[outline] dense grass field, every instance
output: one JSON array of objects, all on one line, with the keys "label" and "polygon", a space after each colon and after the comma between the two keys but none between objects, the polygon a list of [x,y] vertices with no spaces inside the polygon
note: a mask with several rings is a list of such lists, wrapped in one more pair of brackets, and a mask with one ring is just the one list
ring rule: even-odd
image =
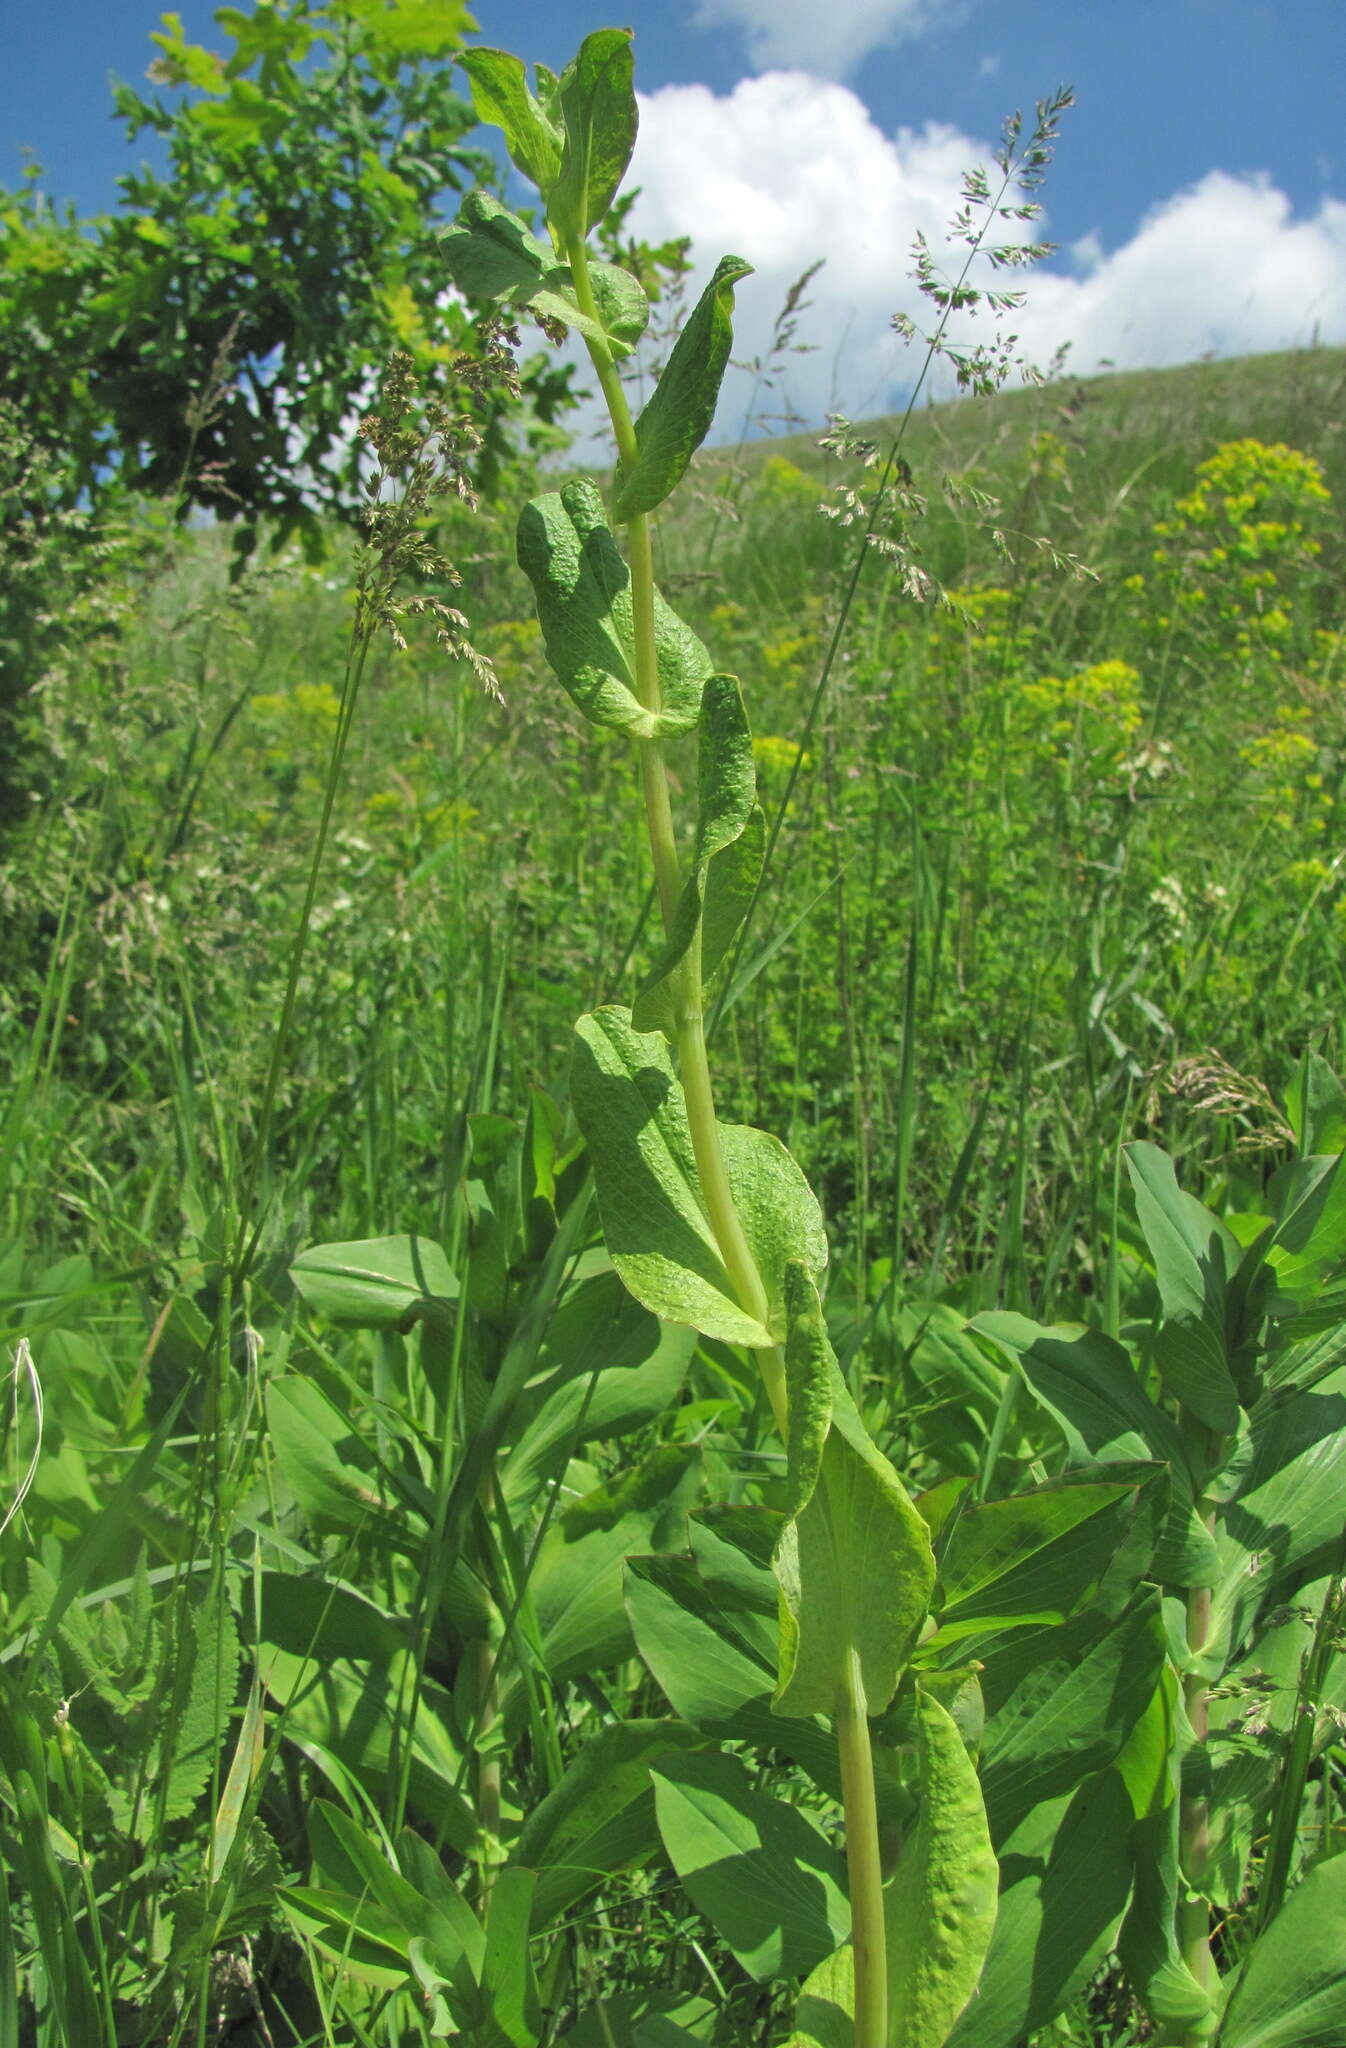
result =
[{"label": "dense grass field", "polygon": [[[473,639],[500,679],[497,699],[412,617],[375,642],[357,696],[345,687],[356,578],[349,537],[333,530],[319,559],[262,550],[233,582],[227,532],[176,530],[147,507],[90,533],[77,515],[7,567],[6,642],[27,683],[11,708],[0,874],[0,1319],[13,1374],[3,1427],[4,1844],[13,1930],[0,1937],[0,2040],[408,2043],[448,2030],[432,1944],[389,1932],[406,1901],[369,1872],[388,1844],[440,1915],[529,1826],[531,1847],[586,1737],[668,1711],[621,1610],[622,1558],[677,1547],[690,1506],[771,1504],[779,1471],[756,1378],[729,1344],[622,1325],[641,1390],[569,1380],[548,1317],[613,1318],[567,1094],[573,1018],[636,987],[658,947],[629,749],[583,726],[546,672],[530,591],[512,556],[517,492],[443,523]],[[1293,1147],[1310,1053],[1340,1069],[1346,982],[1346,351],[1327,350],[1077,381],[923,410],[904,438],[905,480],[841,620],[876,468],[807,436],[702,452],[656,542],[659,585],[744,690],[771,840],[769,881],[723,980],[710,1034],[723,1115],[780,1134],[820,1196],[831,1234],[827,1324],[868,1424],[914,1490],[964,1474],[993,1496],[1051,1465],[966,1319],[993,1308],[1125,1334],[1155,1303],[1120,1154],[1153,1139],[1212,1210],[1254,1216]],[[534,1947],[547,2042],[742,2047],[786,2038],[789,2011],[688,1902],[634,1793],[585,1851],[597,1874],[554,1899],[560,1931]],[[1153,2039],[1104,1946],[1042,2045]],[[306,1252],[411,1235],[433,1250],[430,1280],[391,1249],[379,1284]],[[495,1387],[517,1369],[522,1392],[491,1477],[461,1480]],[[775,1754],[769,1782],[827,1817],[827,1773],[802,1750]],[[1314,1757],[1318,1828],[1340,1831],[1341,1735]],[[1249,1901],[1233,1887],[1221,1937],[1236,1956]],[[500,2009],[473,2041],[538,2039]],[[312,941],[286,993],[310,882]],[[563,1296],[560,1263],[577,1257],[590,1292]],[[343,1923],[338,1897],[375,1902]]]}]

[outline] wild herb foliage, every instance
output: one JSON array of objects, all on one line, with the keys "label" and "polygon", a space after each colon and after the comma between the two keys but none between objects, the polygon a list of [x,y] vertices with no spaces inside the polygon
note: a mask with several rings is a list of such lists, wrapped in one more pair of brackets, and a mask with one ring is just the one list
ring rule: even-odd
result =
[{"label": "wild herb foliage", "polygon": [[[631,422],[645,265],[623,259],[619,182],[632,131],[629,39],[604,31],[558,80],[481,50],[470,84],[541,191],[550,227],[471,201],[456,246],[513,316],[569,325],[594,344],[621,451],[617,477],[538,489],[516,539],[512,509],[472,511],[471,422],[395,373],[371,436],[382,463],[352,610],[346,559],[277,558],[232,583],[214,537],[154,527],[80,565],[89,605],[30,643],[25,807],[8,843],[1,1311],[15,1368],[6,1410],[0,1702],[0,2009],[19,2040],[548,2043],[869,2045],[1342,2040],[1342,1889],[1342,1090],[1330,1071],[1340,994],[1339,463],[1335,356],[972,400],[906,423],[884,550],[841,446],[698,455],[743,266],[722,264]],[[73,549],[24,560],[25,617],[55,612]],[[911,564],[952,602],[912,608]],[[464,618],[505,702],[464,653]]]}]

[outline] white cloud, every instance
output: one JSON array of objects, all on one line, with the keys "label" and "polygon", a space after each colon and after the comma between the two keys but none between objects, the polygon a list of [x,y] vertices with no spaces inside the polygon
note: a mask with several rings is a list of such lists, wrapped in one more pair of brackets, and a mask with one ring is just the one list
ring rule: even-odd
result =
[{"label": "white cloud", "polygon": [[1312,216],[1295,220],[1288,197],[1263,177],[1210,172],[1192,188],[1156,207],[1129,242],[1107,255],[1092,246],[1094,261],[1086,275],[1070,278],[1046,271],[1029,280],[1029,300],[1019,324],[1029,348],[1040,355],[1069,339],[1072,368],[1086,372],[1107,358],[1126,368],[1192,361],[1206,354],[1241,354],[1346,338],[1346,203],[1325,198]]},{"label": "white cloud", "polygon": [[949,0],[831,0],[820,6],[817,0],[700,0],[692,24],[700,28],[735,28],[742,34],[750,61],[756,68],[799,67],[821,77],[837,78],[845,75],[872,52],[926,32],[934,26],[947,27],[965,10]]},{"label": "white cloud", "polygon": [[[701,86],[670,86],[644,98],[632,181],[643,187],[633,224],[652,239],[691,231],[699,286],[722,253],[736,252],[757,267],[738,289],[735,354],[742,359],[764,351],[789,283],[823,255],[796,338],[816,345],[813,354],[789,357],[771,409],[785,396],[811,426],[834,408],[859,418],[899,403],[918,364],[889,328],[893,311],[925,311],[909,275],[911,242],[919,229],[935,244],[956,204],[962,170],[990,160],[988,146],[944,125],[884,134],[853,91],[797,72],[775,72],[742,81],[724,98]],[[1147,366],[1346,338],[1346,203],[1326,198],[1313,215],[1296,220],[1287,198],[1264,179],[1215,171],[1153,212],[1126,244],[1109,252],[1091,235],[1056,260],[1059,267],[1020,273],[1029,305],[1013,320],[1031,357],[1044,365],[1063,341],[1071,343],[1070,368],[1085,373],[1103,362]],[[735,436],[747,397],[747,379],[728,378],[714,437]]]}]

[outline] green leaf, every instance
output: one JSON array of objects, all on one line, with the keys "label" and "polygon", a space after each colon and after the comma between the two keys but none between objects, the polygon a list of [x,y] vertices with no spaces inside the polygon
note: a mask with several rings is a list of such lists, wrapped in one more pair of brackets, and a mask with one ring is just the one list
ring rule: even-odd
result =
[{"label": "green leaf", "polygon": [[759,1980],[806,1974],[845,1939],[851,1925],[840,1860],[818,1827],[800,1808],[755,1791],[746,1766],[730,1755],[697,1754],[670,1759],[653,1770],[657,1816],[664,1845],[689,1894],[749,1974]]},{"label": "green leaf", "polygon": [[1229,2003],[1219,2037],[1220,2048],[1346,2048],[1346,1974],[1342,1966],[1342,1939],[1346,1921],[1346,1856],[1338,1854],[1311,1867],[1274,1920],[1254,1944]]},{"label": "green leaf", "polygon": [[307,1522],[317,1527],[360,1528],[373,1518],[386,1518],[390,1511],[375,1453],[356,1435],[349,1419],[315,1384],[297,1374],[283,1374],[267,1383],[265,1399],[270,1439],[281,1472]]},{"label": "green leaf", "polygon": [[1155,1574],[1166,1583],[1184,1586],[1213,1584],[1220,1571],[1214,1543],[1197,1512],[1189,1468],[1177,1424],[1144,1393],[1124,1348],[1101,1333],[1074,1325],[1044,1327],[1009,1311],[978,1315],[971,1327],[989,1337],[1016,1360],[1032,1393],[1060,1424],[1073,1463],[1159,1461],[1168,1465],[1172,1481],[1172,1502],[1155,1559]]},{"label": "green leaf", "polygon": [[457,61],[469,78],[473,105],[479,119],[501,128],[512,163],[546,197],[550,192],[560,170],[563,134],[528,88],[524,62],[509,52],[477,46],[462,52]]},{"label": "green leaf", "polygon": [[713,674],[705,684],[698,742],[699,805],[696,843],[691,868],[674,915],[668,941],[632,1007],[632,1026],[638,1031],[661,1030],[672,1040],[676,1032],[676,978],[685,958],[699,937],[702,984],[707,984],[729,950],[750,905],[761,869],[765,835],[763,814],[756,803],[756,783],[750,730],[737,678]]},{"label": "green leaf", "polygon": [[[263,1684],[285,1712],[284,1733],[311,1760],[323,1764],[330,1757],[369,1791],[382,1795],[411,1743],[409,1802],[412,1813],[431,1824],[459,1853],[469,1853],[476,1839],[476,1819],[457,1787],[462,1758],[447,1731],[455,1713],[451,1696],[427,1678],[414,1693],[407,1654],[325,1658],[320,1641],[312,1651],[298,1651],[264,1639],[259,1656]],[[409,1738],[405,1700],[418,1699]]]},{"label": "green leaf", "polygon": [[967,1508],[956,1518],[939,1566],[938,1641],[946,1641],[996,1625],[1007,1626],[1064,1621],[1092,1595],[1114,1558],[1138,1511],[1142,1490],[1166,1478],[1162,1465],[1140,1466],[1136,1478],[1067,1477],[1031,1492]]},{"label": "green leaf", "polygon": [[580,1671],[592,1672],[629,1654],[631,1636],[622,1603],[622,1566],[628,1556],[662,1547],[679,1536],[700,1482],[702,1456],[695,1446],[670,1444],[658,1447],[637,1465],[572,1504],[548,1529],[530,1576],[529,1591],[547,1670],[555,1682]]},{"label": "green leaf", "polygon": [[677,1713],[697,1727],[715,1727],[731,1719],[748,1702],[769,1697],[774,1682],[774,1629],[761,1615],[710,1590],[690,1558],[667,1556],[631,1558],[626,1564],[625,1601],[638,1651]]},{"label": "green leaf", "polygon": [[440,1901],[429,1896],[391,1863],[383,1844],[347,1812],[322,1798],[309,1802],[305,1815],[311,1854],[325,1889],[369,1898],[381,1910],[380,1939],[386,1941],[394,1927],[400,1932],[399,1950],[405,1955],[413,1938],[425,1942],[442,1976],[451,1980],[465,1959],[474,1976],[480,1967],[482,1951],[480,1931],[474,1916],[460,1899],[448,1912]]},{"label": "green leaf", "polygon": [[848,1944],[823,1961],[807,1978],[796,2007],[794,2028],[786,2048],[854,2048],[854,1958],[852,1949]]},{"label": "green leaf", "polygon": [[1282,1403],[1261,1405],[1254,1413],[1249,1457],[1233,1497],[1220,1508],[1217,1535],[1219,1559],[1211,1625],[1212,1641],[1238,1650],[1249,1620],[1268,1599],[1290,1592],[1301,1574],[1326,1568],[1340,1540],[1342,1501],[1346,1494],[1346,1368],[1339,1368],[1332,1377]]},{"label": "green leaf", "polygon": [[983,1678],[989,1718],[982,1758],[982,1781],[996,1841],[1001,1843],[1038,1803],[1072,1790],[1083,1778],[1107,1767],[1118,1755],[1152,1699],[1164,1661],[1166,1647],[1158,1592],[1150,1591],[1116,1623],[1101,1633],[1093,1616],[1088,1613],[1054,1631],[1021,1630],[1000,1638],[994,1655],[987,1653]]},{"label": "green leaf", "polygon": [[713,665],[703,645],[655,593],[655,644],[661,703],[657,712],[640,703],[637,687],[630,573],[607,524],[600,495],[592,483],[581,479],[531,501],[520,517],[517,540],[518,562],[532,583],[550,665],[578,708],[594,722],[646,740],[692,730],[699,721],[703,690]]},{"label": "green leaf", "polygon": [[[195,1616],[190,1686],[174,1735],[171,1759],[156,1749],[152,1766],[156,1784],[167,1774],[163,1811],[165,1820],[178,1820],[190,1814],[209,1783],[224,1740],[237,1691],[241,1654],[236,1622],[227,1602],[212,1590]],[[145,1823],[149,1826],[156,1800],[143,1801]]]},{"label": "green leaf", "polygon": [[534,2048],[542,2031],[541,2005],[529,1950],[535,1879],[533,1871],[513,1866],[496,1874],[486,1909],[485,1950],[481,1973],[479,2015],[471,2038],[483,2048]]},{"label": "green leaf", "polygon": [[630,160],[638,127],[638,112],[633,83],[634,60],[630,30],[603,29],[586,36],[575,59],[562,75],[557,99],[565,136],[559,170],[548,200],[548,217],[563,244],[583,237],[606,215]]},{"label": "green leaf", "polygon": [[1176,1933],[1176,1912],[1181,1894],[1179,1866],[1179,1801],[1175,1796],[1164,1808],[1134,1823],[1135,1874],[1132,1900],[1117,1940],[1117,1952],[1131,1986],[1153,2018],[1167,2028],[1213,2031],[1214,2010],[1211,1998],[1184,1962]]},{"label": "green leaf", "polygon": [[629,473],[620,476],[613,515],[622,522],[652,511],[672,493],[711,426],[732,342],[733,287],[753,268],[738,257],[727,256],[721,262],[683,328],[654,393],[636,424],[637,455]]},{"label": "green leaf", "polygon": [[446,1301],[456,1299],[459,1286],[441,1246],[426,1237],[406,1235],[371,1240],[314,1246],[297,1257],[289,1272],[304,1302],[333,1321],[369,1328],[395,1328],[415,1304],[424,1299]]},{"label": "green leaf", "polygon": [[1227,1282],[1240,1260],[1239,1246],[1223,1224],[1194,1197],[1179,1188],[1171,1159],[1153,1144],[1137,1143],[1124,1148],[1140,1222],[1155,1268],[1164,1316],[1155,1342],[1155,1358],[1165,1385],[1196,1417],[1220,1435],[1236,1433],[1240,1414],[1237,1393],[1230,1371],[1227,1344]]},{"label": "green leaf", "polygon": [[659,1846],[650,1768],[673,1753],[698,1747],[702,1738],[682,1721],[641,1719],[602,1726],[571,1761],[558,1784],[528,1812],[510,1860],[537,1873],[532,1915],[534,1929],[547,1926],[600,1884],[629,1867],[648,1862]]},{"label": "green leaf", "polygon": [[917,1725],[921,1770],[921,1811],[886,1891],[889,2021],[888,2048],[942,2048],[953,2023],[974,1993],[996,1919],[998,1873],[977,1774],[953,1719],[923,1687],[917,1687]]},{"label": "green leaf", "polygon": [[[815,1288],[804,1267],[795,1261],[786,1270],[787,1370],[792,1416],[806,1417],[796,1451],[796,1426],[791,1423],[792,1496],[805,1493],[799,1465],[814,1476],[813,1487],[782,1531],[774,1561],[781,1594],[779,1668],[775,1711],[788,1715],[832,1713],[847,1682],[851,1657],[857,1655],[868,1711],[880,1713],[891,1698],[924,1622],[934,1581],[934,1561],[926,1526],[890,1465],[869,1439],[836,1367]],[[830,1414],[824,1406],[823,1389],[830,1390]]]},{"label": "green leaf", "polygon": [[685,1379],[696,1337],[691,1330],[664,1324],[636,1301],[610,1267],[588,1277],[566,1295],[547,1323],[537,1375],[515,1405],[512,1423],[519,1433],[499,1468],[500,1485],[511,1504],[529,1504],[546,1477],[556,1472],[558,1457],[573,1455],[576,1445],[622,1437],[672,1408]]},{"label": "green leaf", "polygon": [[776,1138],[751,1128],[720,1124],[718,1132],[730,1187],[771,1308],[768,1328],[740,1307],[703,1206],[684,1099],[661,1034],[636,1034],[624,1009],[608,1006],[578,1020],[572,1068],[572,1101],[591,1156],[608,1253],[627,1288],[655,1314],[731,1343],[762,1347],[782,1341],[785,1332],[784,1277],[787,1261],[801,1258],[815,1275],[827,1261],[826,1240],[819,1206],[795,1162]]},{"label": "green leaf", "polygon": [[616,359],[631,354],[649,320],[649,300],[638,279],[620,267],[592,261],[587,268],[597,318],[580,310],[569,265],[558,261],[551,247],[534,236],[520,217],[486,191],[475,189],[464,201],[456,224],[441,237],[440,252],[451,279],[474,302],[494,300],[515,309],[529,310],[544,319],[558,320],[590,340],[604,344]]},{"label": "green leaf", "polygon": [[1346,1153],[1346,1090],[1326,1060],[1310,1049],[1291,1079],[1286,1091],[1286,1106],[1301,1157]]},{"label": "green leaf", "polygon": [[1115,1771],[1082,1785],[1075,1795],[1038,1806],[1000,1847],[1001,1885],[995,1927],[976,1992],[949,2034],[946,2048],[1007,2048],[1044,2028],[1083,1991],[1112,1944],[1129,1895],[1131,1880],[1130,1803]]}]

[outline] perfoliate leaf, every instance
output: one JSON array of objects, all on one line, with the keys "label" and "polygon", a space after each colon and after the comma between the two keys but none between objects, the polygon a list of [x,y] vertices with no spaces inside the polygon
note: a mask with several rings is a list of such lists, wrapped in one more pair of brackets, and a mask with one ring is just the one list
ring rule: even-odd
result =
[{"label": "perfoliate leaf", "polygon": [[599,491],[581,479],[531,502],[520,517],[517,540],[518,560],[533,586],[549,664],[580,710],[594,722],[646,739],[692,730],[700,717],[702,694],[712,666],[706,648],[655,593],[656,661],[661,700],[658,712],[646,707],[638,697],[630,572],[607,525]]},{"label": "perfoliate leaf", "polygon": [[614,506],[615,517],[623,522],[654,510],[673,491],[711,426],[732,342],[733,287],[753,268],[738,257],[724,257],[684,326],[651,399],[635,425],[638,452],[629,472],[621,476]]},{"label": "perfoliate leaf", "polygon": [[511,53],[491,48],[473,47],[461,53],[458,62],[469,78],[473,106],[480,120],[494,124],[503,131],[509,155],[516,168],[547,198],[560,170],[563,134],[528,88],[524,63]]},{"label": "perfoliate leaf", "polygon": [[[792,1263],[786,1273],[787,1374],[791,1405],[791,1497],[806,1494],[803,1505],[783,1529],[774,1561],[781,1596],[777,1712],[793,1716],[833,1712],[847,1683],[852,1655],[858,1657],[867,1709],[877,1714],[888,1704],[915,1644],[929,1604],[935,1567],[926,1524],[913,1506],[892,1467],[870,1440],[836,1366],[813,1283],[802,1266]],[[817,1456],[820,1427],[827,1430]],[[796,1427],[802,1440],[795,1455]]]},{"label": "perfoliate leaf", "polygon": [[764,820],[755,800],[756,786],[750,731],[737,679],[727,675],[711,675],[705,686],[698,739],[699,809],[695,853],[665,947],[632,1006],[632,1022],[637,1031],[662,1030],[672,1039],[675,1034],[675,984],[678,971],[699,936],[701,974],[704,985],[724,959],[752,900],[763,858]]},{"label": "perfoliate leaf", "polygon": [[667,1759],[653,1769],[657,1817],[665,1847],[690,1896],[751,1975],[760,1980],[805,1974],[839,1946],[849,1932],[850,1916],[839,1859],[817,1825],[799,1807],[756,1791],[745,1765],[728,1754],[687,1754]]},{"label": "perfoliate leaf", "polygon": [[634,60],[630,30],[603,29],[586,36],[578,54],[561,76],[557,100],[564,136],[560,167],[548,198],[548,218],[562,243],[583,238],[607,213],[630,160],[638,127],[638,112],[633,83]]},{"label": "perfoliate leaf", "polygon": [[608,1005],[578,1021],[571,1079],[573,1104],[591,1156],[608,1254],[630,1292],[658,1315],[728,1342],[765,1348],[785,1337],[784,1269],[795,1258],[817,1274],[827,1262],[826,1238],[817,1201],[784,1145],[764,1131],[720,1124],[718,1134],[730,1188],[770,1304],[769,1327],[761,1323],[739,1304],[703,1204],[684,1098],[662,1035],[635,1033],[626,1010]]},{"label": "perfoliate leaf", "polygon": [[921,1767],[920,1815],[886,1892],[889,2021],[888,2048],[942,2048],[952,2025],[974,1992],[996,1921],[998,1871],[976,1771],[952,1717],[922,1686],[917,1689],[917,1722]]},{"label": "perfoliate leaf", "polygon": [[588,269],[597,318],[580,311],[569,265],[558,261],[551,247],[534,236],[520,218],[490,194],[478,189],[464,199],[457,224],[444,235],[439,248],[449,275],[467,297],[475,301],[492,299],[513,309],[528,310],[542,318],[559,321],[590,340],[604,343],[616,359],[631,354],[648,321],[649,300],[638,279],[618,266],[592,262]]}]

